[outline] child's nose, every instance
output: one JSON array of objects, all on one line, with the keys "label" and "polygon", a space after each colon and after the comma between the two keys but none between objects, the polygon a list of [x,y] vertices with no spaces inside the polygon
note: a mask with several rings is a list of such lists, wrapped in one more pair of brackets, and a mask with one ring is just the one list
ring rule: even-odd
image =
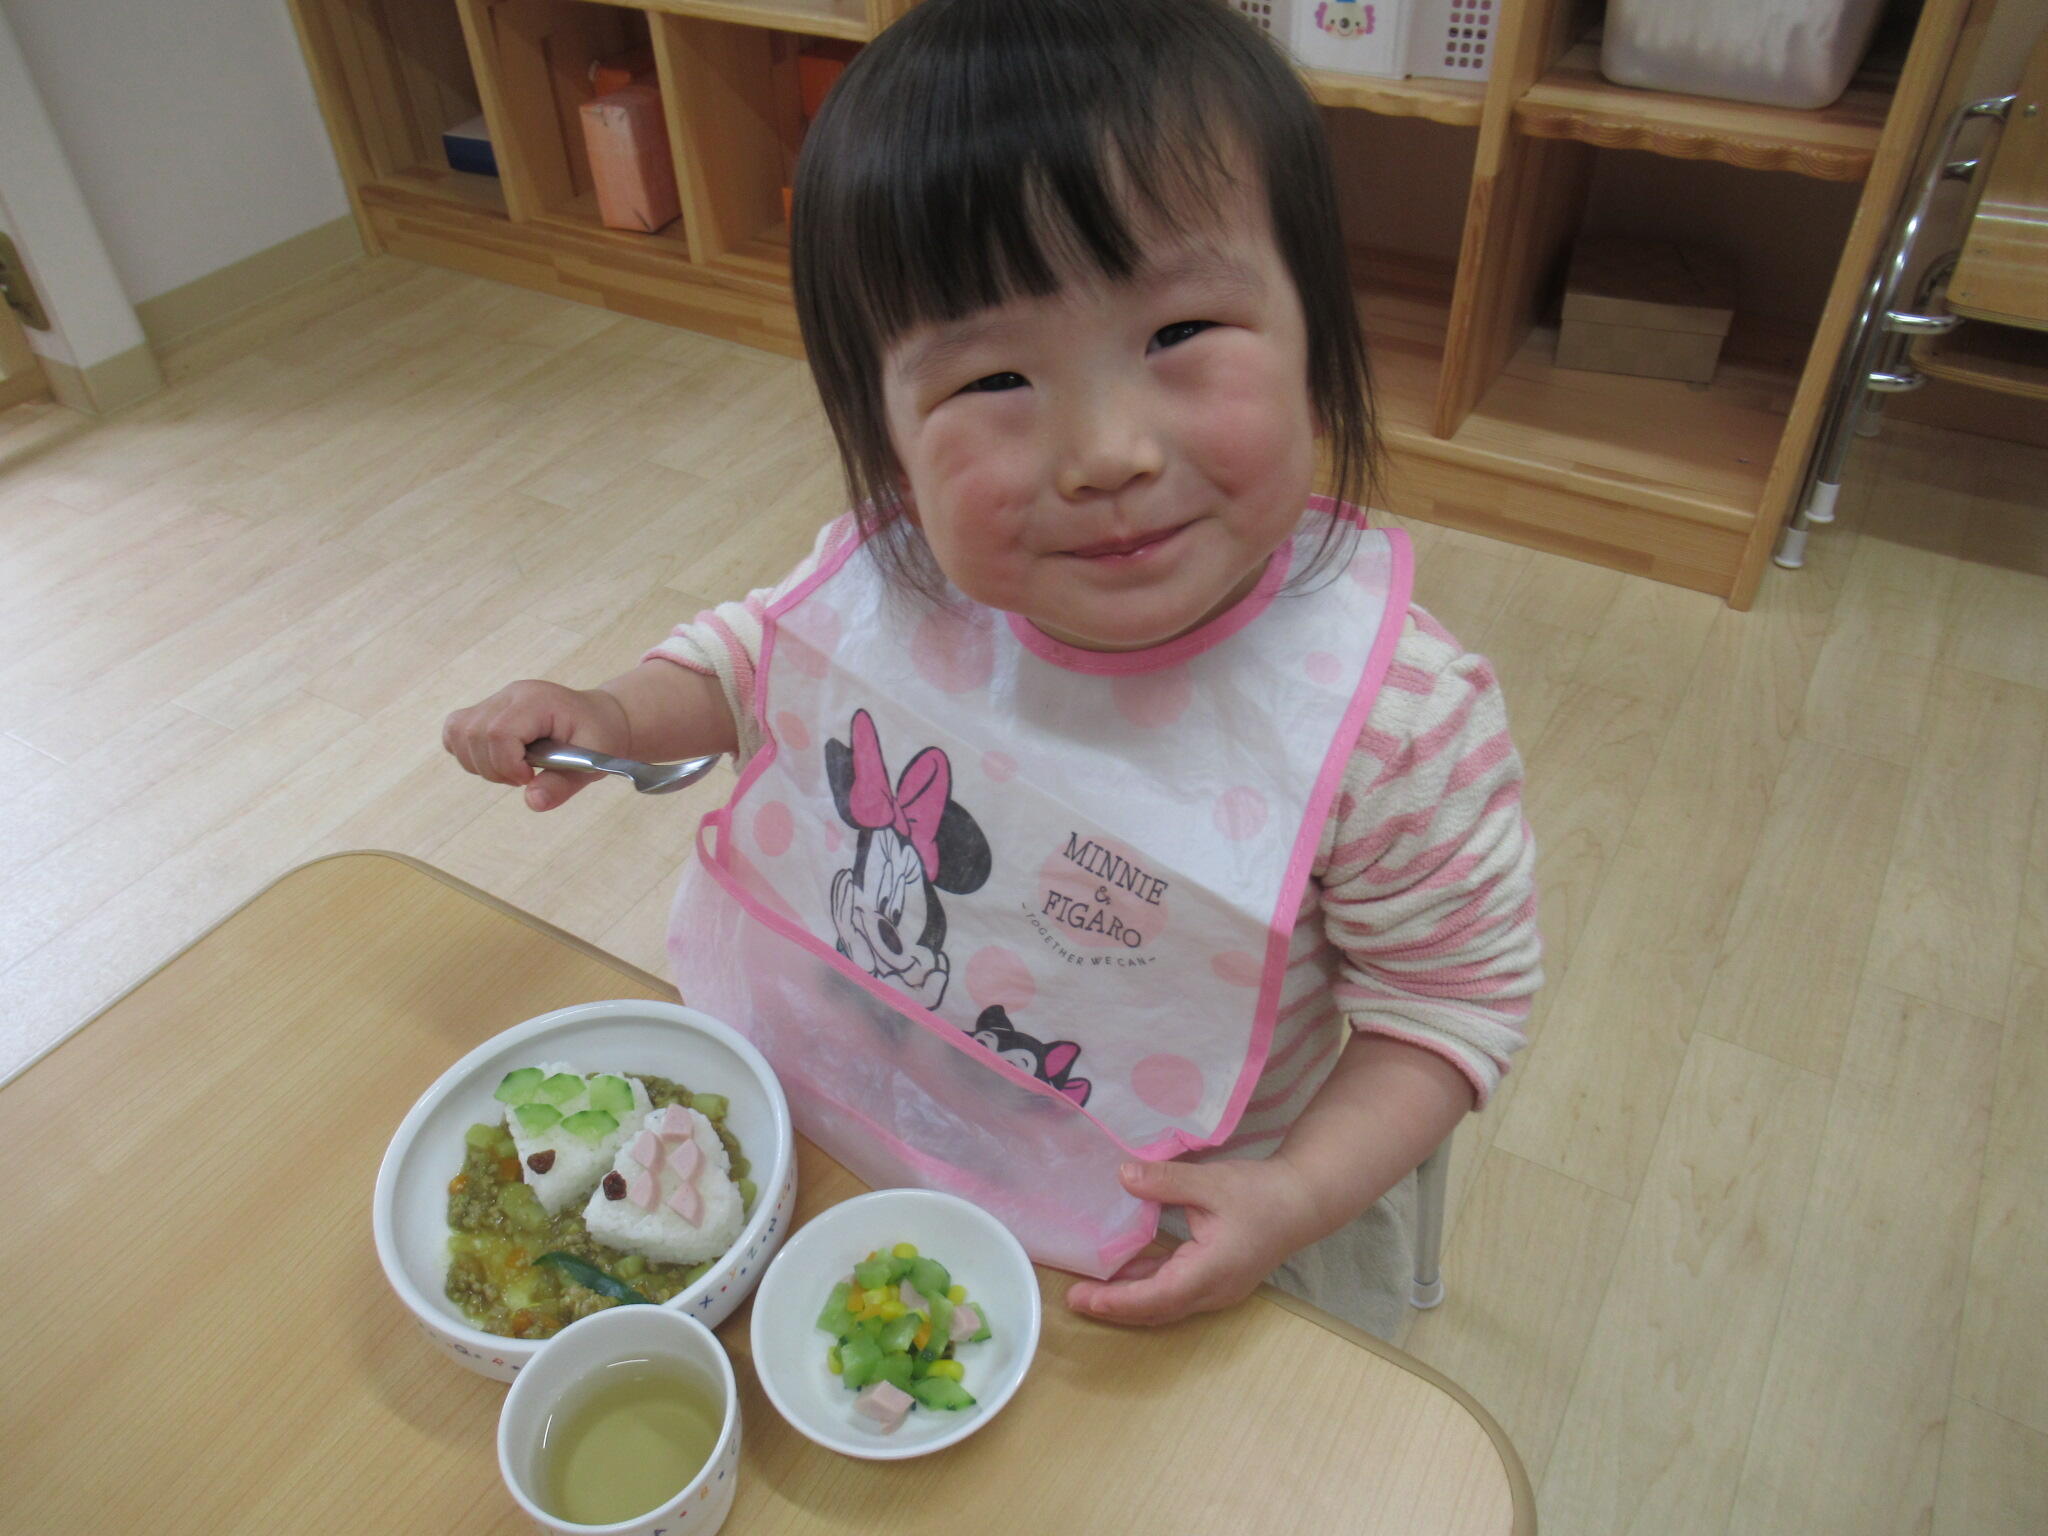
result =
[{"label": "child's nose", "polygon": [[1057,478],[1061,494],[1069,500],[1090,493],[1115,493],[1140,478],[1158,474],[1163,467],[1163,451],[1159,437],[1132,402],[1100,398],[1075,411],[1068,424]]}]

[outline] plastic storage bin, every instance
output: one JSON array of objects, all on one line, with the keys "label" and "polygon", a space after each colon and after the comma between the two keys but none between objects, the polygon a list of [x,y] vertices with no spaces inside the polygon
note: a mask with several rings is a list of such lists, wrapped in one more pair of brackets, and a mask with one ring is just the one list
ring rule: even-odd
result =
[{"label": "plastic storage bin", "polygon": [[1695,0],[1608,0],[1600,69],[1609,80],[1623,85],[1801,109],[1824,107],[1841,96],[1868,46],[1883,8],[1880,0]]},{"label": "plastic storage bin", "polygon": [[1422,76],[1480,81],[1488,77],[1497,6],[1505,0],[1229,0],[1234,7],[1280,41],[1302,67],[1359,75],[1395,78]]}]

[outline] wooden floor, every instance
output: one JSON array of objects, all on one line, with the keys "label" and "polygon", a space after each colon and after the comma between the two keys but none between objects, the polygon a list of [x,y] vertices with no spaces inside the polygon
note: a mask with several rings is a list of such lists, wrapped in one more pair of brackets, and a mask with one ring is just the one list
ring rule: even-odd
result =
[{"label": "wooden floor", "polygon": [[[1900,426],[1858,448],[1839,524],[1815,534],[1804,573],[1771,572],[1756,610],[1420,525],[1422,599],[1504,674],[1540,844],[1550,975],[1529,1048],[1491,1109],[1458,1136],[1445,1306],[1414,1321],[1407,1346],[1477,1393],[1505,1424],[1535,1480],[1545,1536],[1595,1532],[1980,1536],[2048,1530],[2048,839],[2048,454]],[[666,902],[695,821],[730,779],[652,803],[602,785],[546,818],[456,770],[437,748],[442,714],[519,675],[598,681],[706,602],[779,575],[838,505],[837,477],[803,371],[789,361],[470,278],[380,258],[171,357],[172,390],[100,425],[45,405],[0,417],[0,1076],[14,1073],[277,874],[326,851],[374,846],[411,852],[656,971]]]}]

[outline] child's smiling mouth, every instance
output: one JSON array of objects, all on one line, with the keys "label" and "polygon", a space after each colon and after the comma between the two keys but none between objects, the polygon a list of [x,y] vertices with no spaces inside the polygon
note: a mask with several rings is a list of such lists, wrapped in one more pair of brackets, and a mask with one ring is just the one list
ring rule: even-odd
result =
[{"label": "child's smiling mouth", "polygon": [[1135,562],[1162,550],[1164,546],[1192,524],[1183,523],[1165,528],[1116,540],[1109,540],[1061,552],[1069,557],[1109,565],[1117,565]]}]

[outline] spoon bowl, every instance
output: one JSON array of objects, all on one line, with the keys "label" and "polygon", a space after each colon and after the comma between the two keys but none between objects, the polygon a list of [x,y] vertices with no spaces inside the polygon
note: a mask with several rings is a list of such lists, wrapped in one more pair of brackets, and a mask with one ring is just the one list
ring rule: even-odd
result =
[{"label": "spoon bowl", "polygon": [[679,790],[701,779],[720,761],[720,753],[669,764],[650,764],[600,753],[543,738],[528,745],[525,756],[532,767],[613,774],[627,778],[641,794],[662,794]]}]

